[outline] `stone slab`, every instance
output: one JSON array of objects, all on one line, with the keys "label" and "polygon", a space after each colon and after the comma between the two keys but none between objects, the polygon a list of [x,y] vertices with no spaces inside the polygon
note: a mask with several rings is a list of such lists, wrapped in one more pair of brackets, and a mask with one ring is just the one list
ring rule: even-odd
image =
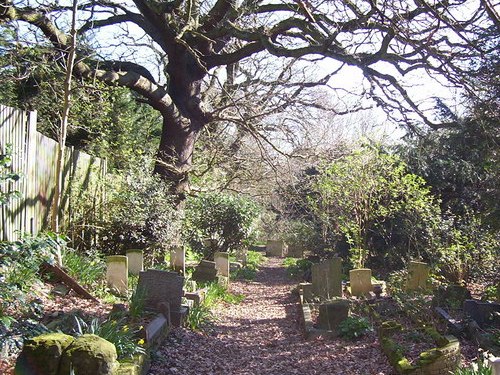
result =
[{"label": "stone slab", "polygon": [[170,254],[170,268],[175,271],[181,273],[183,276],[185,273],[186,262],[185,259],[185,248],[181,246],[178,246],[171,249]]},{"label": "stone slab", "polygon": [[183,293],[183,289],[184,277],[180,276],[175,272],[171,272],[158,270],[147,270],[139,274],[138,288],[144,290],[145,296],[144,304],[146,309],[156,311],[160,311],[159,304],[166,303],[170,306],[171,314],[180,310]]},{"label": "stone slab", "polygon": [[287,254],[287,247],[283,240],[268,240],[266,246],[266,254],[269,256],[281,257],[285,257]]},{"label": "stone slab", "polygon": [[350,281],[351,295],[359,297],[360,296],[368,296],[372,289],[371,279],[372,273],[371,269],[354,269],[349,271]]},{"label": "stone slab", "polygon": [[338,300],[319,305],[319,309],[318,326],[321,329],[336,331],[340,323],[348,317],[349,313],[349,300]]},{"label": "stone slab", "polygon": [[287,255],[288,257],[299,258],[299,259],[303,258],[304,252],[304,247],[300,245],[288,245],[288,251]]},{"label": "stone slab", "polygon": [[215,262],[204,260],[202,260],[195,269],[192,275],[192,280],[199,282],[210,282],[217,281],[217,271],[215,267]]},{"label": "stone slab", "polygon": [[107,268],[106,272],[107,286],[113,291],[121,295],[126,295],[128,291],[128,258],[125,256],[116,255],[114,256],[107,256]]},{"label": "stone slab", "polygon": [[129,274],[136,275],[138,275],[142,270],[143,272],[143,250],[131,249],[126,251],[126,255],[128,259],[128,270]]},{"label": "stone slab", "polygon": [[229,258],[229,254],[225,252],[216,252],[214,255],[215,269],[217,270],[217,274],[220,276],[229,277],[230,271]]},{"label": "stone slab", "polygon": [[408,266],[408,270],[407,289],[409,291],[413,291],[421,289],[427,289],[427,281],[429,276],[430,268],[427,263],[421,262],[411,261]]},{"label": "stone slab", "polygon": [[312,290],[314,295],[322,299],[329,299],[342,296],[342,275],[341,273],[342,269],[341,258],[336,257],[329,259],[317,264],[313,264],[311,268],[312,278]]}]

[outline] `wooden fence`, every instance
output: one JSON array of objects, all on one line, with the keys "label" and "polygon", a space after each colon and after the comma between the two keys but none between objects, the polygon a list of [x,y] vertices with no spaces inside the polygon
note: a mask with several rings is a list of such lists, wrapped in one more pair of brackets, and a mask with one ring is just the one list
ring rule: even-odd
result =
[{"label": "wooden fence", "polygon": [[[7,146],[12,145],[12,171],[21,175],[19,181],[12,183],[5,183],[0,186],[3,192],[12,191],[19,191],[23,196],[19,199],[11,199],[9,203],[1,206],[0,226],[0,240],[16,240],[24,233],[35,234],[44,229],[48,229],[50,222],[50,210],[55,189],[57,152],[58,143],[36,131],[36,112],[26,112],[16,109],[0,105],[0,154],[4,154]],[[107,168],[106,160],[91,156],[67,146],[65,158],[63,192],[60,216],[63,220],[63,228],[67,228],[76,218],[80,219],[83,214],[81,202],[85,199],[85,206],[94,208],[90,214],[94,215],[98,211],[104,198],[103,181]]]}]

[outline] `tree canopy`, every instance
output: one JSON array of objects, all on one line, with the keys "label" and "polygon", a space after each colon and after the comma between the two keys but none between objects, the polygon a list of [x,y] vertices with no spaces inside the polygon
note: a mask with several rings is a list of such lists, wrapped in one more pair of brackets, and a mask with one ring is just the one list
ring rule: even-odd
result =
[{"label": "tree canopy", "polygon": [[[329,84],[344,68],[355,67],[363,74],[366,83],[359,90],[359,95],[369,97],[392,117],[414,128],[417,120],[435,128],[441,125],[433,121],[403,83],[404,77],[422,71],[433,77],[472,91],[475,83],[472,78],[478,74],[480,61],[494,52],[498,35],[499,19],[489,1],[455,0],[439,1],[417,0],[411,2],[395,0],[378,2],[373,0],[293,1],[273,2],[254,0],[216,0],[212,1],[178,0],[167,2],[152,0],[133,0],[122,2],[103,0],[81,0],[79,4],[79,55],[73,71],[75,75],[129,88],[141,96],[143,100],[161,113],[163,124],[155,171],[171,182],[181,198],[188,189],[188,174],[191,168],[195,142],[201,130],[216,121],[233,121],[247,131],[254,132],[260,118],[241,110],[223,112],[228,106],[239,107],[233,99],[247,85],[255,83],[248,76],[253,70],[243,68],[250,58],[272,55],[284,62],[274,72],[272,81],[257,82],[268,87],[267,96],[253,96],[253,109],[273,105],[262,112],[271,113],[281,111],[296,100],[300,93],[319,84]],[[41,5],[36,2],[3,0],[0,6],[0,24],[14,28],[27,23],[31,41],[39,42],[41,33],[61,55],[67,53],[70,41],[68,23],[71,6],[58,1]],[[331,71],[320,77],[297,79],[290,67],[291,62],[301,64],[321,59],[332,60]],[[216,75],[218,69],[226,70],[224,75]],[[277,91],[281,92],[279,100],[273,99]],[[84,45],[92,46],[92,55]]]}]

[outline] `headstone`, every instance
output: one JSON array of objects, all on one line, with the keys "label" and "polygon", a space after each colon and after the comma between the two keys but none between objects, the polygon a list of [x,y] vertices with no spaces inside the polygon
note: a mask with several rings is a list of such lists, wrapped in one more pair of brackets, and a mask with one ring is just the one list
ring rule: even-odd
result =
[{"label": "headstone", "polygon": [[158,270],[149,270],[144,272],[140,272],[139,276],[138,289],[145,291],[144,305],[145,309],[164,313],[164,305],[168,305],[170,310],[170,317],[166,317],[167,319],[171,319],[173,325],[176,325],[181,309],[181,301],[184,293],[183,291],[184,277],[180,276],[175,272],[171,272]]},{"label": "headstone", "polygon": [[313,291],[313,287],[311,283],[304,282],[299,284],[299,288],[301,288],[302,292],[303,303],[308,303],[312,301],[314,296]]},{"label": "headstone", "polygon": [[137,275],[140,273],[139,272],[143,271],[143,252],[142,250],[134,249],[130,249],[132,250],[127,250],[126,253],[128,260],[128,272],[133,275]]},{"label": "headstone", "polygon": [[349,304],[348,300],[336,300],[320,305],[319,307],[318,328],[323,329],[334,331],[338,328],[339,324],[348,317],[349,311]]},{"label": "headstone", "polygon": [[427,281],[429,274],[430,269],[428,263],[421,262],[411,261],[408,267],[408,271],[407,290],[412,291],[422,289],[426,289],[427,285]]},{"label": "headstone", "polygon": [[500,314],[500,304],[498,303],[484,302],[471,299],[464,301],[463,308],[464,315],[471,318],[482,328],[492,325],[494,322],[494,314]]},{"label": "headstone", "polygon": [[170,252],[170,268],[175,271],[181,273],[183,276],[185,273],[185,248],[182,246],[175,246]]},{"label": "headstone", "polygon": [[298,258],[300,259],[303,258],[304,251],[304,247],[301,245],[288,245],[288,252],[287,256],[289,257]]},{"label": "headstone", "polygon": [[230,268],[229,263],[229,254],[224,252],[216,252],[214,255],[215,267],[219,276],[229,277]]},{"label": "headstone", "polygon": [[372,291],[372,287],[371,280],[372,273],[371,269],[354,269],[349,271],[350,277],[350,281],[351,295],[356,296],[367,296]]},{"label": "headstone", "polygon": [[328,259],[318,264],[313,264],[311,268],[312,276],[312,290],[315,296],[325,299],[342,296],[342,283],[341,258],[337,257]]},{"label": "headstone", "polygon": [[128,290],[128,260],[127,256],[114,255],[116,256],[107,256],[107,269],[106,273],[107,281],[108,288],[117,293],[121,295],[126,295]]},{"label": "headstone", "polygon": [[489,359],[491,370],[492,368],[492,375],[500,375],[500,358],[499,358],[494,357]]},{"label": "headstone", "polygon": [[267,246],[265,245],[250,245],[249,248],[250,250],[258,252],[266,252],[267,248]]},{"label": "headstone", "polygon": [[210,282],[217,281],[217,271],[215,267],[215,262],[208,261],[206,260],[202,260],[195,269],[192,275],[192,279],[199,282]]},{"label": "headstone", "polygon": [[269,240],[267,242],[266,249],[266,253],[270,256],[283,257],[287,255],[287,248],[285,243],[281,240]]}]

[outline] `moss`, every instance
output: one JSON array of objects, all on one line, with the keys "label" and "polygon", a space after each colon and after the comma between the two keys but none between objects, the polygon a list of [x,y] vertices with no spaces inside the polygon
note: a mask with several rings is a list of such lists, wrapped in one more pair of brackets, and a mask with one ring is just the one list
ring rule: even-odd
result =
[{"label": "moss", "polygon": [[428,327],[426,328],[425,329],[425,333],[430,336],[439,347],[447,345],[449,343],[447,339],[436,330],[436,329],[432,327]]},{"label": "moss", "polygon": [[70,368],[73,368],[75,375],[84,375],[88,374],[99,375],[110,375],[115,374],[118,367],[116,348],[112,343],[98,336],[97,335],[83,335],[74,340],[64,353],[61,362],[59,375],[68,375],[70,372]]},{"label": "moss", "polygon": [[407,374],[410,373],[418,367],[411,365],[407,358],[402,358],[396,363],[395,367],[398,372],[403,374]]},{"label": "moss", "polygon": [[61,333],[49,333],[29,339],[25,342],[23,349],[16,363],[15,372],[16,375],[36,374],[51,375],[57,375],[63,353],[74,341],[74,337]]}]

